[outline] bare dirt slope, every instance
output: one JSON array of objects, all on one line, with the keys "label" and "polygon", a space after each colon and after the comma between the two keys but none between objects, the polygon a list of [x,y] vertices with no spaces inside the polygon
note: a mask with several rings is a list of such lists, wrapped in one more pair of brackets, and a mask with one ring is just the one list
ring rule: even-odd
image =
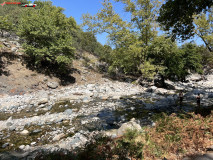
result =
[{"label": "bare dirt slope", "polygon": [[[50,89],[47,84],[52,82],[56,83],[58,88],[64,87],[65,85],[61,83],[61,79],[53,76],[39,73],[28,68],[24,62],[23,55],[21,49],[12,43],[7,41],[6,43],[10,45],[4,45],[4,42],[0,42],[0,97],[6,94],[11,95],[19,95],[24,94],[27,92],[31,92],[42,89],[45,90]],[[66,85],[67,86],[75,84],[80,84],[102,82],[102,75],[88,68],[88,63],[92,63],[93,65],[98,61],[96,57],[86,52],[82,52],[80,56],[84,58],[77,59],[73,61],[73,71],[71,75],[70,74],[70,79]],[[84,60],[86,56],[89,62]],[[15,47],[19,50],[13,51]]]}]

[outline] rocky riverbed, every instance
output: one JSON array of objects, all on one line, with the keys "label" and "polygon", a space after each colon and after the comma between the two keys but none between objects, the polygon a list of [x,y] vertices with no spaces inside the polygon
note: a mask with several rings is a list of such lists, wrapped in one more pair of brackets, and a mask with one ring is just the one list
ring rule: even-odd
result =
[{"label": "rocky riverbed", "polygon": [[[164,111],[169,113],[180,112],[186,112],[195,111],[207,116],[211,111],[213,107],[213,75],[208,75],[205,80],[196,82],[196,77],[191,77],[188,83],[165,81],[171,88],[164,89],[153,86],[147,87],[121,82],[104,79],[105,83],[100,83],[80,85],[75,85],[59,89],[42,90],[34,93],[21,95],[9,96],[5,96],[0,99],[0,159],[5,159],[13,157],[19,157],[33,156],[34,152],[44,150],[47,152],[54,152],[62,149],[71,150],[83,145],[95,135],[102,133],[112,137],[122,136],[126,128],[132,128],[141,129],[142,126],[151,126],[155,125],[152,119],[153,114]],[[178,93],[181,89],[184,93],[184,100],[182,106],[179,106],[178,97]],[[201,109],[197,111],[196,97],[197,93],[201,93]],[[9,150],[11,154],[4,152]]]}]

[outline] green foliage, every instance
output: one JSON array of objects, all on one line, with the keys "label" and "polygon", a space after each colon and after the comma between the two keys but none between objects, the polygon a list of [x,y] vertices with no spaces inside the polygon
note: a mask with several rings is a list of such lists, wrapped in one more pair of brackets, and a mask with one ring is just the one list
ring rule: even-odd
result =
[{"label": "green foliage", "polygon": [[100,12],[93,16],[87,14],[83,16],[84,21],[84,25],[88,25],[88,30],[94,31],[92,32],[97,33],[107,32],[109,35],[109,39],[111,43],[114,47],[114,49],[111,53],[111,60],[109,61],[110,65],[109,72],[113,73],[117,72],[114,70],[122,70],[126,74],[137,75],[141,73],[145,78],[149,78],[154,76],[154,71],[157,67],[150,63],[148,59],[148,49],[154,38],[157,35],[155,21],[159,6],[161,2],[152,0],[133,1],[117,0],[119,2],[123,2],[125,11],[130,13],[132,17],[130,22],[124,20],[115,12],[112,3],[108,0],[103,1],[103,7]]},{"label": "green foliage", "polygon": [[163,36],[156,38],[155,39],[149,49],[149,58],[150,58],[154,59],[153,64],[161,66],[159,72],[168,78],[172,79],[185,80],[185,77],[189,74],[189,70],[191,72],[195,72],[202,73],[201,56],[199,52],[199,47],[194,44],[188,43],[179,48],[177,46],[171,39],[168,39]]},{"label": "green foliage", "polygon": [[196,26],[195,29],[195,33],[202,39],[206,46],[209,50],[211,52],[213,52],[213,7],[212,7],[207,11],[209,11],[208,14],[200,13],[202,14],[196,15],[195,14],[194,19],[195,17],[194,22]]},{"label": "green foliage", "polygon": [[97,41],[96,38],[92,32],[82,32],[81,34],[81,38],[80,45],[82,49],[91,53],[94,53],[95,50],[97,45]]},{"label": "green foliage", "polygon": [[140,67],[143,77],[145,77],[149,79],[153,79],[157,72],[157,70],[156,66],[149,62],[149,61],[145,61],[147,62],[144,62],[144,64],[141,64]]},{"label": "green foliage", "polygon": [[8,17],[0,16],[0,30],[2,37],[3,35],[3,31],[10,31],[12,27],[12,24],[9,22]]},{"label": "green foliage", "polygon": [[[141,133],[136,130],[127,130],[127,131],[123,137],[123,139],[117,141],[117,147],[116,149],[118,154],[120,151],[119,157],[120,155],[120,157],[125,155],[126,158],[128,155],[132,158],[141,159],[143,159],[143,146],[145,145],[140,142],[136,142],[136,139],[139,135]],[[121,152],[122,151],[124,152]]]},{"label": "green foliage", "polygon": [[[76,23],[73,18],[66,18],[64,14],[62,13],[63,9],[59,7],[51,6],[51,4],[45,4],[43,7],[37,10],[27,9],[25,11],[22,15],[19,24],[18,29],[18,33],[21,37],[25,39],[25,42],[23,46],[25,50],[26,54],[28,54],[34,62],[36,66],[40,67],[42,64],[42,62],[47,62],[59,65],[59,70],[64,71],[65,67],[71,65],[71,59],[74,55],[74,49],[72,46],[72,37],[70,33],[71,29],[76,26],[72,25]],[[51,15],[51,18],[48,16]]]},{"label": "green foliage", "polygon": [[97,53],[99,55],[100,59],[100,61],[104,61],[110,64],[112,63],[112,48],[108,45],[104,45],[102,48],[102,46],[99,42],[98,45],[96,48],[95,53]]},{"label": "green foliage", "polygon": [[185,62],[184,69],[186,71],[188,70],[200,73],[202,73],[201,56],[198,51],[198,47],[195,45],[197,44],[187,43],[181,47],[181,49],[183,52],[182,58],[183,58]]},{"label": "green foliage", "polygon": [[139,72],[138,68],[140,67],[141,57],[140,58],[141,54],[142,47],[139,46],[140,44],[136,42],[127,47],[123,47],[114,49],[112,55],[112,62],[113,60],[112,66],[115,68],[121,68],[124,72],[126,74],[135,74],[139,73]]},{"label": "green foliage", "polygon": [[206,1],[200,0],[187,0],[189,1],[183,0],[166,0],[166,3],[161,6],[160,11],[160,15],[158,18],[158,22],[160,23],[164,30],[170,32],[169,34],[173,36],[173,38],[179,37],[184,40],[190,38],[194,35],[194,31],[193,16],[194,14],[198,14],[202,12],[202,11],[206,11],[207,8],[210,8],[213,4],[212,0],[204,0]]},{"label": "green foliage", "polygon": [[140,41],[142,41],[143,45],[147,46],[157,34],[156,27],[154,24],[157,17],[155,16],[157,15],[159,10],[159,5],[160,7],[161,3],[159,0],[132,0],[134,1],[128,0],[116,0],[125,4],[125,11],[131,13],[132,17],[131,16],[131,21],[133,24],[132,28],[133,27],[137,28],[139,36]]},{"label": "green foliage", "polygon": [[[7,16],[10,23],[14,25],[12,27],[10,30],[12,29],[16,31],[16,30],[19,20],[21,13],[27,8],[21,7],[19,6],[22,4],[12,5],[8,5],[6,4],[2,7],[1,5],[0,14],[0,15],[4,17]],[[27,0],[20,0],[16,2],[27,3]],[[0,0],[0,3],[2,3],[6,1],[4,0]],[[12,0],[8,0],[6,2],[15,2]]]},{"label": "green foliage", "polygon": [[198,51],[202,58],[201,63],[203,66],[206,66],[210,68],[213,68],[213,56],[212,52],[211,52],[207,49],[205,48],[207,47],[201,46],[198,48]]}]

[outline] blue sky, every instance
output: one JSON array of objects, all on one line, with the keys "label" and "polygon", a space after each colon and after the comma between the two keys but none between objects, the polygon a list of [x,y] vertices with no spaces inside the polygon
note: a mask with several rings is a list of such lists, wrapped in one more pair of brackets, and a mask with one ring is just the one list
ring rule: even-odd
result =
[{"label": "blue sky", "polygon": [[[101,2],[103,1],[101,0],[51,0],[53,3],[53,5],[59,6],[65,9],[64,14],[68,17],[72,16],[73,17],[74,17],[78,25],[79,23],[79,26],[82,22],[82,18],[81,20],[82,14],[88,13],[92,15],[94,15],[100,10],[102,6]],[[122,17],[126,18],[128,15],[127,13],[123,12],[123,8],[121,4],[119,3],[113,2],[113,6],[115,7],[116,12],[118,12]],[[98,41],[103,44],[105,44],[107,43],[107,39],[106,34],[96,35]],[[192,39],[198,44],[203,44],[202,40],[200,38],[196,37]],[[181,45],[183,43],[178,43],[178,45]],[[192,40],[188,40],[188,42],[190,41]]]}]

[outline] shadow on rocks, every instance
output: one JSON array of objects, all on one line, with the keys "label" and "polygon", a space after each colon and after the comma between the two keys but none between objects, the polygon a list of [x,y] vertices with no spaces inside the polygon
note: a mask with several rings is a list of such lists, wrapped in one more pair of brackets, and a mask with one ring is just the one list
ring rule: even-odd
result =
[{"label": "shadow on rocks", "polygon": [[57,151],[52,152],[49,150],[44,150],[40,149],[38,150],[37,150],[29,152],[8,152],[0,153],[0,159],[3,160],[75,160],[77,158],[74,152],[71,152],[67,150],[61,149]]}]

